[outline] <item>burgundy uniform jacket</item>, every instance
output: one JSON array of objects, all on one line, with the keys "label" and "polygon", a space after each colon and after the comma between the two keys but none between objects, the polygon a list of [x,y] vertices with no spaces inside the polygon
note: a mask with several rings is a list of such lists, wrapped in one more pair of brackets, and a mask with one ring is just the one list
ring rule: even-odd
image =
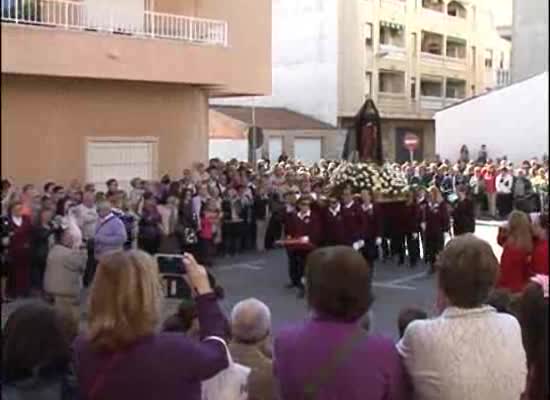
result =
[{"label": "burgundy uniform jacket", "polygon": [[[362,213],[360,207],[360,205],[355,202],[352,202],[351,205],[347,205],[341,204],[341,212],[344,225],[345,229],[344,232],[344,244],[351,245],[358,240],[362,239]],[[326,228],[330,230],[330,226]]]},{"label": "burgundy uniform jacket", "polygon": [[431,237],[441,235],[445,232],[449,230],[449,217],[446,204],[443,202],[437,204],[433,204],[425,203],[423,209],[423,219],[426,224],[426,228],[425,232],[427,237]]},{"label": "burgundy uniform jacket", "polygon": [[335,215],[328,207],[324,209],[323,216],[323,244],[328,246],[343,245],[348,244],[346,240],[346,228],[343,216],[342,217],[341,206],[338,210]]},{"label": "burgundy uniform jacket", "polygon": [[382,222],[381,220],[382,216],[380,208],[375,204],[370,204],[367,208],[363,205],[360,206],[361,216],[361,234],[363,239],[371,240],[382,236]]}]

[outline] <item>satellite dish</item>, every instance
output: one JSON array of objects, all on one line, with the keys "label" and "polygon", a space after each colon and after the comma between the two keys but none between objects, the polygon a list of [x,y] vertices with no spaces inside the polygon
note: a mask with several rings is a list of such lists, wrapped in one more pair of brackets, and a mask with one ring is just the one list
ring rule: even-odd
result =
[{"label": "satellite dish", "polygon": [[[255,130],[256,132],[255,145],[255,149],[258,149],[262,147],[264,143],[264,138],[263,129],[258,127],[257,126]],[[254,127],[250,127],[248,130],[248,140],[250,147],[252,147],[253,141],[253,139]]]}]

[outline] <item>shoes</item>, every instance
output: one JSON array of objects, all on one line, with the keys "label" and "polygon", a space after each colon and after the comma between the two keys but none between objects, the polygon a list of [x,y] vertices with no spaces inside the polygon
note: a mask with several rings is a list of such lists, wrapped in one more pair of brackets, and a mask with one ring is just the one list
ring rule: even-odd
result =
[{"label": "shoes", "polygon": [[298,285],[296,285],[293,283],[289,283],[285,285],[286,290],[287,289],[291,289],[297,286]]}]

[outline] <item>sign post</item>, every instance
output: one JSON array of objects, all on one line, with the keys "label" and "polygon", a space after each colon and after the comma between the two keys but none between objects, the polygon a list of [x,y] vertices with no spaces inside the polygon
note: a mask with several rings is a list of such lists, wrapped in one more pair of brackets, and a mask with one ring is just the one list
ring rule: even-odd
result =
[{"label": "sign post", "polygon": [[412,162],[414,159],[414,152],[417,148],[419,143],[419,138],[418,136],[410,132],[405,134],[403,141],[403,145],[409,152],[410,161]]}]

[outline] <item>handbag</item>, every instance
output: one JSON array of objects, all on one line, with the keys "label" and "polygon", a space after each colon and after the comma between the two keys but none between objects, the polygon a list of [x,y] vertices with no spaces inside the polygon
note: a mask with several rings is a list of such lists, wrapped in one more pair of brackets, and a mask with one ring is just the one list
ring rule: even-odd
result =
[{"label": "handbag", "polygon": [[251,372],[250,368],[233,361],[226,343],[222,338],[211,336],[203,340],[216,340],[223,344],[226,351],[229,364],[227,368],[208,380],[202,382],[202,395],[201,400],[248,400],[248,378]]}]

